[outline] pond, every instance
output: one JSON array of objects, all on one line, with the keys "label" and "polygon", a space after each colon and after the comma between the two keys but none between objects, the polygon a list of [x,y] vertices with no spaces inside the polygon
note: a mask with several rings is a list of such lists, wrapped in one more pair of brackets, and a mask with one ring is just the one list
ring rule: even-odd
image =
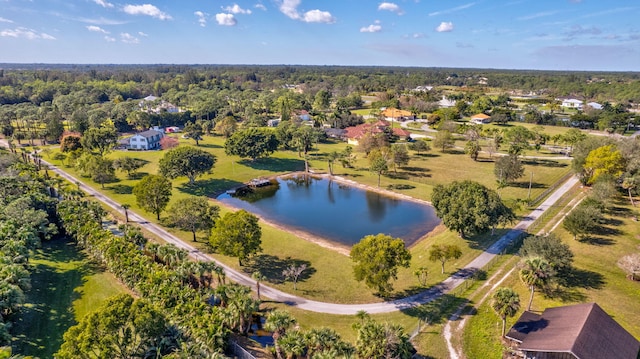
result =
[{"label": "pond", "polygon": [[415,202],[403,200],[364,190],[324,178],[320,178],[304,175],[296,175],[273,179],[271,185],[256,189],[244,195],[232,196],[224,193],[217,199],[234,207],[245,209],[268,220],[296,230],[304,231],[316,236],[348,246],[355,244],[365,235],[382,233],[403,239],[408,247],[420,238],[434,229],[440,222],[432,207]]}]

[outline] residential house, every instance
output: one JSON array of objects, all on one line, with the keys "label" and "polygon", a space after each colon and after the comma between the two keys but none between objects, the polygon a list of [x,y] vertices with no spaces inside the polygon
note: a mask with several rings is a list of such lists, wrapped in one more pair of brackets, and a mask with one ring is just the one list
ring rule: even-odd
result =
[{"label": "residential house", "polygon": [[152,150],[161,148],[160,144],[160,140],[164,137],[164,133],[162,131],[155,129],[151,129],[146,131],[138,133],[130,137],[120,140],[119,143],[121,147],[131,150]]},{"label": "residential house", "polygon": [[403,140],[409,140],[411,133],[397,125],[393,128],[388,121],[381,120],[374,123],[366,123],[355,126],[348,127],[344,129],[346,131],[345,136],[347,139],[347,143],[353,145],[358,145],[361,138],[368,134],[373,135],[384,133],[389,131]]},{"label": "residential house", "polygon": [[530,359],[598,359],[605,358],[628,359],[637,359],[640,348],[640,342],[624,329],[599,306],[595,303],[579,304],[552,308],[548,308],[541,314],[525,311],[507,334],[506,338],[511,340],[514,346],[523,358]]},{"label": "residential house", "polygon": [[567,108],[582,109],[584,101],[573,98],[568,98],[566,99],[558,99],[562,101],[561,103],[561,107]]},{"label": "residential house", "polygon": [[450,100],[443,95],[441,100],[438,103],[439,107],[442,108],[448,108],[455,107],[456,103],[456,101]]},{"label": "residential house", "polygon": [[308,111],[304,110],[298,110],[294,111],[296,117],[301,120],[304,121],[309,121],[311,120],[311,116]]},{"label": "residential house", "polygon": [[172,104],[166,101],[162,100],[155,96],[150,95],[140,100],[139,105],[140,109],[149,113],[154,113],[158,114],[163,112],[176,113],[180,112],[179,107]]},{"label": "residential house", "polygon": [[486,124],[491,122],[491,117],[485,114],[481,113],[479,114],[478,114],[471,116],[470,122],[474,124]]},{"label": "residential house", "polygon": [[385,108],[381,111],[381,115],[384,116],[387,121],[397,121],[414,120],[415,116],[409,111],[392,108]]},{"label": "residential house", "polygon": [[600,104],[596,102],[590,102],[585,105],[595,110],[599,110],[603,109],[603,106]]}]

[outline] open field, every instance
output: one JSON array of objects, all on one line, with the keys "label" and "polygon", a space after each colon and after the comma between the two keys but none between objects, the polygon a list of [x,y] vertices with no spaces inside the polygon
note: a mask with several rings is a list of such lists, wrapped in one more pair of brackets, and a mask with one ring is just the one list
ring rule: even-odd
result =
[{"label": "open field", "polygon": [[[214,254],[216,258],[229,265],[250,273],[260,267],[267,275],[269,284],[286,291],[293,292],[292,283],[282,281],[282,269],[292,262],[307,263],[311,269],[299,284],[297,293],[310,298],[342,303],[359,303],[381,301],[368,288],[353,279],[350,261],[348,257],[318,246],[283,230],[263,225],[263,253],[256,257],[254,263],[240,269],[237,259]],[[186,179],[175,180],[172,201],[191,195],[211,195],[260,176],[269,176],[299,170],[303,167],[303,163],[294,152],[276,152],[272,158],[259,160],[253,163],[224,155],[223,148],[224,140],[219,137],[206,137],[199,146],[214,153],[218,160],[212,174],[201,177],[194,186],[189,185]],[[382,180],[382,186],[401,183],[410,189],[397,192],[428,201],[433,184],[446,183],[452,178],[477,180],[490,187],[495,186],[492,163],[484,161],[474,161],[462,153],[441,153],[433,150],[427,154],[413,156],[409,166],[400,168],[397,174],[392,172]],[[395,286],[396,292],[393,296],[403,296],[421,289],[412,273],[418,267],[426,267],[430,270],[428,285],[446,278],[447,273],[441,274],[437,263],[428,261],[428,250],[434,244],[458,244],[463,250],[463,257],[447,265],[448,273],[466,264],[497,237],[483,236],[469,240],[463,240],[447,230],[438,230],[411,248],[413,258],[411,268],[400,270]],[[526,165],[535,171],[532,193],[532,198],[543,192],[547,187],[567,173],[567,164],[560,162],[541,162]],[[118,202],[130,204],[134,211],[144,214],[137,206],[131,191],[139,179],[128,179],[125,175],[118,173],[119,181],[105,185],[104,192]],[[336,175],[375,187],[378,179],[366,169],[368,164],[363,154],[357,153],[353,168],[343,168],[338,165],[334,166]],[[129,155],[149,162],[140,170],[140,175],[157,172],[157,163],[164,151],[132,152],[117,151],[108,155],[112,158]],[[346,143],[320,144],[311,156],[311,169],[317,172],[325,172],[327,167],[324,154],[331,151],[344,149]],[[505,198],[526,198],[529,186],[527,181],[500,191]],[[188,241],[191,234],[173,230],[173,233]],[[99,190],[100,185],[86,179],[87,184]],[[72,167],[62,167],[77,176],[77,172]],[[146,214],[149,221],[156,221],[153,215]],[[201,242],[206,238],[200,234]]]},{"label": "open field", "polygon": [[[637,303],[640,299],[640,284],[626,279],[625,274],[616,264],[619,258],[627,254],[637,252],[640,244],[640,227],[631,217],[636,208],[631,207],[624,198],[620,198],[607,215],[607,223],[594,239],[587,241],[577,241],[560,226],[554,233],[562,238],[571,248],[575,256],[574,265],[576,269],[568,280],[567,286],[556,287],[547,295],[537,292],[534,297],[532,311],[542,312],[545,308],[587,302],[596,302],[609,314],[635,337],[640,337],[640,328]],[[487,302],[481,306],[476,314],[470,317],[464,332],[464,352],[488,358],[501,358],[502,346],[499,339],[500,333],[500,321]],[[515,317],[508,320],[508,325],[512,325],[525,308],[529,298],[528,288],[519,280],[516,270],[501,286],[511,287],[519,293],[523,308]]]},{"label": "open field", "polygon": [[83,254],[77,251],[76,247],[62,239],[56,239],[44,243],[30,262],[34,268],[31,278],[33,289],[27,292],[26,302],[13,329],[15,335],[12,346],[15,354],[29,355],[42,358],[51,358],[61,345],[64,332],[109,297],[128,291],[112,274],[103,271],[87,260]]}]

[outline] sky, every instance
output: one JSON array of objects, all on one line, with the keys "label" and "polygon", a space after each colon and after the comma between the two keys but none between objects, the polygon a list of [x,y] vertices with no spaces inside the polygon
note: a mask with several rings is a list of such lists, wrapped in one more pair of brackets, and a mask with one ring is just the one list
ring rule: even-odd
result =
[{"label": "sky", "polygon": [[278,64],[305,65],[360,65],[514,69],[605,71],[640,71],[640,0],[396,0],[392,1],[352,0],[166,0],[124,0],[0,0],[0,63],[149,64]]}]

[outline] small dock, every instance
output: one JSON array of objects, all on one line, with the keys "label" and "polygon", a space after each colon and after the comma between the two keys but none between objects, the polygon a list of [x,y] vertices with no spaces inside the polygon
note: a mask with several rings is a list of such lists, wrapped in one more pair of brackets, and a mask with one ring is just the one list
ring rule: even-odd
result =
[{"label": "small dock", "polygon": [[251,189],[268,186],[272,184],[270,180],[262,178],[256,178],[258,179],[253,179],[246,183],[242,185],[232,189],[226,191],[227,194],[232,195],[239,195],[244,194],[251,191]]},{"label": "small dock", "polygon": [[270,180],[258,178],[259,179],[253,179],[247,183],[247,186],[251,188],[254,188],[267,186],[271,184]]}]

